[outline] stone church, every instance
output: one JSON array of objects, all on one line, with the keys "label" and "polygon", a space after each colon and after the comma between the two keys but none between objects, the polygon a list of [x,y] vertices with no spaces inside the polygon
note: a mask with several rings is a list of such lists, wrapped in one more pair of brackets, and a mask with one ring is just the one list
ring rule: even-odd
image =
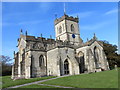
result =
[{"label": "stone church", "polygon": [[109,70],[109,65],[105,54],[103,48],[103,44],[99,41],[98,40],[95,34],[91,40],[86,40],[88,41],[84,43],[80,36],[79,21],[79,17],[74,17],[64,14],[62,17],[58,18],[55,19],[54,23],[55,27],[56,39],[40,37],[31,36],[26,33],[27,34],[23,35],[21,30],[20,38],[18,38],[18,43],[17,48],[18,46],[18,52],[14,53],[14,64],[12,67],[12,79],[17,78],[30,78],[46,76],[54,76],[71,75],[75,75],[84,73],[101,72],[99,71]]}]

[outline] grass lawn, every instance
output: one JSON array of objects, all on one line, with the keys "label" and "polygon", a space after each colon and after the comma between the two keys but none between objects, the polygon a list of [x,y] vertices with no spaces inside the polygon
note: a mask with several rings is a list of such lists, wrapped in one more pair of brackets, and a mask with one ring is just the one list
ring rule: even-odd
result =
[{"label": "grass lawn", "polygon": [[67,77],[59,78],[57,79],[44,82],[42,83],[45,84],[55,85],[64,86],[68,86],[78,88],[118,88],[118,72],[115,70],[110,70],[110,71],[96,72],[98,73],[86,74],[76,75]]},{"label": "grass lawn", "polygon": [[2,77],[2,81],[3,85],[2,83],[2,88],[7,88],[7,87],[19,85],[32,82],[37,81],[38,81],[51,78],[55,77],[56,76],[43,77],[39,78],[41,77],[37,78],[25,79],[15,80],[14,82],[11,78],[11,76],[4,76]]}]

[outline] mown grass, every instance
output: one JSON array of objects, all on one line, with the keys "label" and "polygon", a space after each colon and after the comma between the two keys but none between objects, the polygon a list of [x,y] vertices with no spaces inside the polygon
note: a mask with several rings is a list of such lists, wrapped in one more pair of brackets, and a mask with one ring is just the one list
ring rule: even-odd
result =
[{"label": "mown grass", "polygon": [[13,81],[11,78],[11,76],[3,76],[2,79],[2,88],[6,88],[9,87],[23,84],[28,83],[29,83],[42,80],[52,78],[56,77],[55,76],[43,77],[36,78],[26,79],[21,79]]},{"label": "mown grass", "polygon": [[2,87],[2,77],[0,75],[0,90]]},{"label": "mown grass", "polygon": [[45,84],[55,85],[64,86],[68,86],[78,88],[118,88],[118,71],[116,70],[110,70],[110,71],[96,72],[98,73],[86,74],[76,75],[67,77],[59,78],[57,79],[44,82],[42,83]]}]

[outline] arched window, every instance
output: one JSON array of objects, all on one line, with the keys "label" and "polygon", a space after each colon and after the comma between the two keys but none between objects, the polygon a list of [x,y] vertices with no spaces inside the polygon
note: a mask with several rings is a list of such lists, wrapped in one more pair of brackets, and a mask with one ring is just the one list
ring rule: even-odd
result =
[{"label": "arched window", "polygon": [[71,29],[72,33],[74,30],[74,26],[75,25],[71,24]]},{"label": "arched window", "polygon": [[84,73],[85,69],[85,64],[84,57],[84,53],[80,51],[78,54],[79,56],[79,62],[78,60],[79,64],[79,71],[80,73]]},{"label": "arched window", "polygon": [[64,31],[65,30],[64,25],[65,24],[62,24],[63,30]]},{"label": "arched window", "polygon": [[59,34],[59,27],[57,27],[57,34]]},{"label": "arched window", "polygon": [[67,59],[64,61],[64,74],[69,74],[69,63]]},{"label": "arched window", "polygon": [[95,62],[96,68],[99,68],[99,49],[96,47],[94,47],[94,52]]},{"label": "arched window", "polygon": [[39,60],[39,64],[40,68],[42,66],[44,66],[44,59],[43,55],[40,55]]},{"label": "arched window", "polygon": [[62,33],[62,27],[60,25],[59,30],[59,34]]}]

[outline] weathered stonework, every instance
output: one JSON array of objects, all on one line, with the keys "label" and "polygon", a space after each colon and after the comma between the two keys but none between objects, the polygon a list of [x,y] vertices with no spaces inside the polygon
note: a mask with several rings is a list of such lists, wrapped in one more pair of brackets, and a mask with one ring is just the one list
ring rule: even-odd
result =
[{"label": "weathered stonework", "polygon": [[[60,18],[55,20],[55,24],[56,40],[52,39],[48,39],[41,37],[37,37],[26,35],[21,34],[19,39],[18,40],[18,49],[19,49],[17,53],[14,53],[14,60],[15,60],[14,64],[12,68],[12,79],[17,78],[28,78],[46,76],[51,76],[49,75],[57,76],[68,75],[66,74],[74,75],[84,73],[98,72],[104,70],[109,70],[109,65],[104,52],[103,49],[102,43],[99,41],[97,39],[95,35],[94,36],[92,39],[84,43],[83,43],[81,37],[80,39],[79,27],[78,22],[79,22],[78,18],[70,17],[67,15],[65,15]],[[59,31],[59,26],[60,28],[61,31]]]}]

